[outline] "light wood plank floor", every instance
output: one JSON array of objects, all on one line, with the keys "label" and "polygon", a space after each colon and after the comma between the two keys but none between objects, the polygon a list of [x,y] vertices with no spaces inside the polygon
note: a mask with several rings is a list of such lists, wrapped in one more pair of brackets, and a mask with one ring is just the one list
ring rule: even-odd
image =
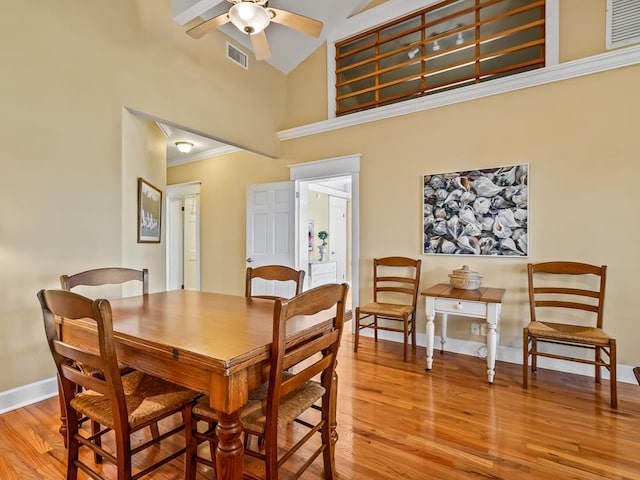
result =
[{"label": "light wood plank floor", "polygon": [[[521,366],[498,362],[495,384],[487,385],[484,361],[478,358],[447,353],[435,356],[434,371],[424,372],[424,349],[418,348],[409,362],[403,363],[401,345],[363,338],[358,355],[352,352],[352,336],[346,333],[341,350],[339,369],[339,439],[336,454],[338,477],[343,480],[398,479],[640,479],[640,386],[628,384],[619,384],[619,408],[615,412],[609,408],[608,383],[595,387],[591,378],[542,370],[532,377],[528,391],[521,388]],[[64,479],[65,451],[58,432],[58,399],[51,399],[0,416],[0,480]],[[158,480],[176,480],[182,478],[183,462],[176,461],[149,477]],[[303,478],[313,480],[322,478],[322,463],[319,459]],[[214,478],[210,470],[202,468],[197,480]]]}]

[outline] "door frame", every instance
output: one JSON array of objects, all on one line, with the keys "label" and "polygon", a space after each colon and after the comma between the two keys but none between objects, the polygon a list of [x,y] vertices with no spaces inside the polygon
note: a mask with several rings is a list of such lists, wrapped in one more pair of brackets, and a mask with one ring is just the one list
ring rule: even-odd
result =
[{"label": "door frame", "polygon": [[[287,165],[290,171],[290,180],[299,181],[309,181],[325,179],[334,177],[351,176],[352,183],[351,200],[351,292],[353,312],[359,303],[359,177],[361,153],[298,164]],[[298,231],[305,230],[303,237],[306,243],[307,236],[306,231],[307,225],[305,221],[303,226],[298,225]]]}]

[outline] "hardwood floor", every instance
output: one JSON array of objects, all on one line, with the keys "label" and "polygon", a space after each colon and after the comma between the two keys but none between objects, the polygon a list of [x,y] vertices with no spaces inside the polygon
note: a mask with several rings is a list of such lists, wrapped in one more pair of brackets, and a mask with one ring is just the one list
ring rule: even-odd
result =
[{"label": "hardwood floor", "polygon": [[[521,388],[521,366],[498,362],[495,384],[487,385],[484,360],[448,353],[434,357],[434,370],[424,373],[424,349],[419,348],[407,363],[402,362],[402,345],[362,338],[358,354],[352,353],[352,335],[346,334],[341,349],[339,369],[338,432],[340,436],[336,452],[338,477],[343,480],[400,479],[640,479],[640,386],[620,383],[618,411],[609,409],[608,383],[595,388],[592,378],[542,370],[532,377],[527,391]],[[0,416],[0,480],[65,479],[65,451],[58,431],[58,399],[50,399]],[[183,461],[176,461],[149,477],[159,480],[183,479]],[[322,479],[322,461],[318,459],[303,479]],[[214,478],[211,471],[203,468],[197,479]]]}]

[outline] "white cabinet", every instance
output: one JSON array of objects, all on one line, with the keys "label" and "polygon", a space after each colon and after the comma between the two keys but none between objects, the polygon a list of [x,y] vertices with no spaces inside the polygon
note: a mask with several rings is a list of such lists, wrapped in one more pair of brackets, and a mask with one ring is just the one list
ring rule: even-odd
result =
[{"label": "white cabinet", "polygon": [[317,286],[329,283],[336,283],[336,270],[337,266],[335,261],[324,261],[322,262],[316,261],[314,262],[309,262],[309,268],[308,272],[309,276],[309,287],[313,288]]}]

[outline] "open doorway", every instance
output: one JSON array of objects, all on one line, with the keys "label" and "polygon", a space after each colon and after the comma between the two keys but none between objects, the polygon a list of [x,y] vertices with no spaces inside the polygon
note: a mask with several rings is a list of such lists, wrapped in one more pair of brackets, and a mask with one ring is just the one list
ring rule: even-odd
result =
[{"label": "open doorway", "polygon": [[[307,270],[306,288],[333,281],[350,283],[350,307],[358,304],[359,248],[359,180],[360,154],[348,156],[290,165],[290,179],[295,181],[298,198],[298,221],[297,266]],[[328,255],[321,260],[318,248],[322,242],[318,235],[322,230],[328,233]]]},{"label": "open doorway", "polygon": [[167,186],[167,198],[166,202],[167,220],[167,290],[185,289],[190,290],[200,290],[200,182],[194,182],[185,184],[171,185]]}]

